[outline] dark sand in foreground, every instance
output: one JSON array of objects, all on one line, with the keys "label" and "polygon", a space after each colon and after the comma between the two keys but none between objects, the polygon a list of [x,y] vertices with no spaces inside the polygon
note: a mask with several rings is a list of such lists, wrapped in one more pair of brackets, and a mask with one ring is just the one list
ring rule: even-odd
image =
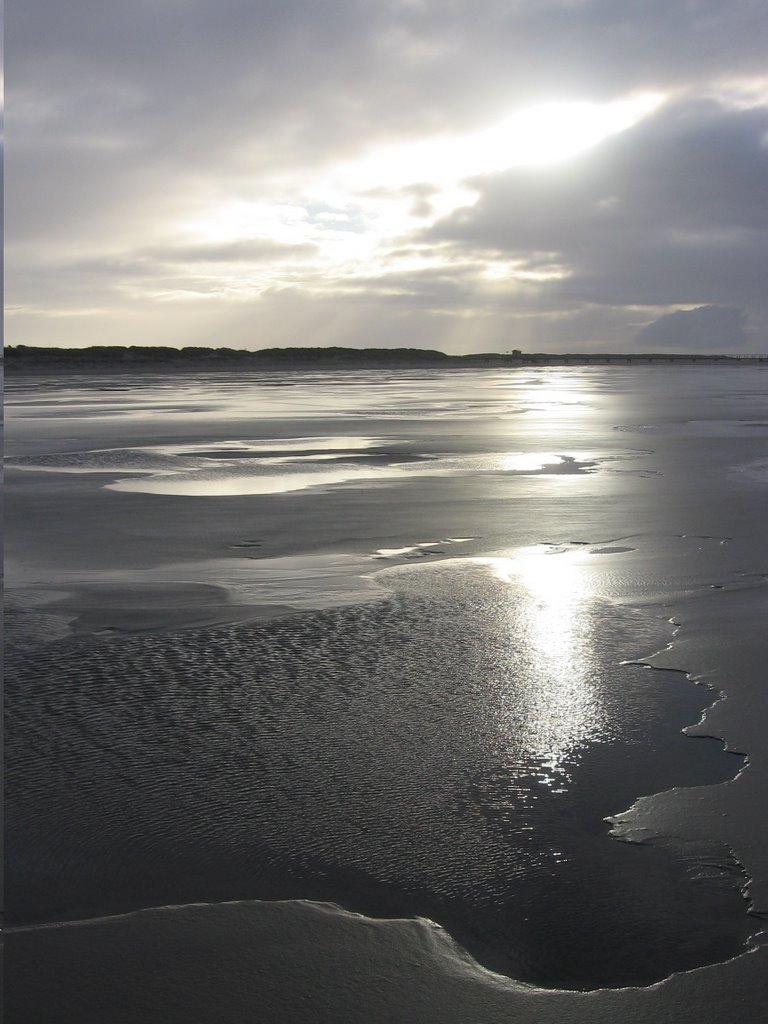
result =
[{"label": "dark sand in foreground", "polygon": [[[373,611],[387,577],[360,580],[382,568],[380,550],[409,550],[389,563],[454,559],[460,555],[516,558],[522,546],[538,545],[542,567],[583,545],[587,562],[603,566],[584,578],[600,601],[647,605],[650,622],[672,617],[683,625],[669,649],[652,659],[655,666],[686,671],[727,694],[689,734],[717,735],[749,759],[713,785],[667,782],[670,790],[609,807],[616,835],[630,840],[719,844],[749,880],[743,932],[758,933],[768,897],[764,800],[768,783],[763,741],[768,714],[763,683],[766,549],[763,529],[765,440],[759,428],[766,391],[754,367],[725,384],[715,369],[671,381],[669,370],[612,376],[606,371],[546,371],[526,380],[491,373],[463,406],[449,386],[454,432],[448,442],[444,421],[430,421],[442,382],[417,380],[386,407],[365,410],[366,433],[414,438],[423,454],[553,450],[593,462],[597,470],[569,475],[515,475],[481,467],[435,477],[348,484],[275,497],[191,498],[106,491],[102,475],[24,471],[9,474],[11,594],[27,666],[48,664],[50,681],[81,644],[154,644],[162,660],[171,649],[163,638],[183,626],[177,653],[220,622],[233,630],[268,629],[276,613],[321,608],[342,623],[351,600]],[[30,928],[17,918],[10,945],[10,1010],[18,1019],[143,1020],[523,1021],[679,1020],[720,1024],[759,1021],[765,1004],[765,951],[750,940],[740,957],[693,970],[651,987],[586,993],[546,992],[486,973],[434,926],[405,921],[371,921],[307,903],[247,903],[147,911],[126,917]],[[57,426],[56,396],[37,397],[39,383],[22,389],[10,435],[20,454],[161,443],[164,434],[208,444],[239,438],[319,436],[339,431],[340,423],[296,394],[275,419],[263,419],[264,405],[220,404],[197,391],[162,395],[169,411],[125,418],[136,394],[110,411],[95,392],[77,385]],[[526,628],[547,633],[547,609],[562,617],[538,570],[526,584],[536,616]],[[69,844],[67,828],[36,837],[41,882]],[[102,724],[81,716],[80,750],[70,764],[97,767]],[[33,756],[47,758],[46,742],[70,746],[55,702],[47,738]],[[577,753],[587,738],[558,725],[562,748]],[[623,655],[645,660],[653,651],[629,635]],[[255,576],[250,579],[240,545],[258,545]],[[105,862],[94,861],[90,885],[95,897],[103,888]],[[217,836],[215,803],[197,825]],[[146,830],[139,822],[136,864],[147,858]],[[301,898],[324,899],[308,875]],[[11,808],[11,853],[22,851]],[[422,556],[417,544],[439,544],[440,554]],[[86,841],[79,856],[86,867],[94,851]],[[346,434],[356,413],[354,402],[344,413]],[[590,633],[577,627],[572,654]],[[226,645],[214,666],[227,674]],[[463,547],[450,548],[452,537],[474,538]],[[79,917],[74,899],[62,916]],[[313,568],[297,573],[293,557]],[[559,678],[550,648],[550,678]]]}]

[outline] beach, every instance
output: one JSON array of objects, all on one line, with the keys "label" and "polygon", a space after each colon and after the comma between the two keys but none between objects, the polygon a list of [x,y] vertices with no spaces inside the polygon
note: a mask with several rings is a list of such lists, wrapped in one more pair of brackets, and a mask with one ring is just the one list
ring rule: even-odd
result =
[{"label": "beach", "polygon": [[17,1019],[150,1020],[552,1020],[758,1021],[765,998],[766,834],[762,820],[768,776],[763,744],[768,715],[762,676],[768,549],[763,524],[768,482],[764,366],[560,367],[454,371],[426,370],[12,379],[7,392],[8,853],[9,999]]}]

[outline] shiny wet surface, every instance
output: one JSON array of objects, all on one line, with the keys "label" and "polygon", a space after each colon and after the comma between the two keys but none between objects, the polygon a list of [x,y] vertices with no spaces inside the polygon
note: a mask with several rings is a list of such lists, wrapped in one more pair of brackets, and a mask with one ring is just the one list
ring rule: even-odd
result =
[{"label": "shiny wet surface", "polygon": [[[373,915],[430,917],[444,924],[483,962],[514,977],[560,988],[640,984],[737,954],[754,927],[740,892],[745,877],[723,843],[617,843],[604,820],[645,793],[730,780],[743,764],[717,742],[681,734],[716,696],[680,674],[624,664],[665,646],[672,634],[662,612],[631,608],[632,595],[659,602],[671,580],[678,589],[733,585],[721,555],[731,536],[756,528],[762,452],[755,377],[733,375],[726,395],[719,375],[703,369],[681,374],[573,370],[545,373],[336,378],[274,382],[145,380],[119,396],[74,381],[63,388],[32,382],[11,395],[11,591],[25,640],[9,664],[11,916],[16,923],[93,916],[143,906],[251,897],[329,899]],[[178,487],[179,474],[201,472],[180,459],[216,461],[201,471],[219,481],[252,476],[258,458],[288,458],[265,475],[284,480],[310,451],[319,477],[300,488],[195,494]],[[194,622],[183,604],[217,586],[238,611],[224,627],[173,630],[167,608]],[[301,614],[257,624],[235,624],[243,609],[266,600],[303,610]],[[317,454],[341,453],[355,472],[330,481]],[[354,452],[388,452],[386,460],[355,466]],[[217,615],[226,622],[227,600],[218,596]],[[81,638],[66,623],[79,615]],[[133,595],[121,609],[120,585]],[[145,485],[169,480],[162,494]],[[318,570],[296,576],[300,562]]]},{"label": "shiny wet surface", "polygon": [[364,606],[217,631],[106,641],[70,641],[10,670],[11,729],[20,742],[11,752],[12,917],[16,921],[88,916],[159,904],[252,897],[314,897],[385,916],[428,916],[443,923],[485,963],[516,978],[563,987],[639,984],[737,952],[751,929],[737,888],[744,879],[722,848],[623,845],[609,838],[604,818],[643,794],[672,786],[722,782],[742,764],[714,741],[687,740],[680,732],[712,698],[679,674],[620,664],[622,654],[657,642],[660,625],[636,610],[611,606],[585,592],[576,549],[479,562],[458,560],[385,572],[394,597]]}]

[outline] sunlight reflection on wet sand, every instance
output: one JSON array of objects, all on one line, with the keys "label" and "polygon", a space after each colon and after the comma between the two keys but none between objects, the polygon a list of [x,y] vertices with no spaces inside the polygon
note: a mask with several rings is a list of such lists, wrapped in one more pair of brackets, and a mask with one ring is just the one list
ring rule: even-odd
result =
[{"label": "sunlight reflection on wet sand", "polygon": [[[529,722],[534,725],[531,754],[552,774],[539,779],[557,792],[563,792],[570,779],[567,763],[584,743],[599,738],[604,718],[596,691],[590,680],[594,657],[589,619],[584,613],[586,603],[593,597],[589,588],[589,577],[581,570],[585,552],[578,550],[556,550],[538,546],[522,550],[516,557],[481,559],[502,582],[517,585],[511,600],[518,601],[522,585],[526,603],[524,614],[514,613],[515,628],[519,629],[522,621],[526,634],[524,646],[528,676],[537,680]],[[500,712],[503,716],[506,697],[502,697]],[[508,613],[512,626],[513,616],[511,607]]]}]

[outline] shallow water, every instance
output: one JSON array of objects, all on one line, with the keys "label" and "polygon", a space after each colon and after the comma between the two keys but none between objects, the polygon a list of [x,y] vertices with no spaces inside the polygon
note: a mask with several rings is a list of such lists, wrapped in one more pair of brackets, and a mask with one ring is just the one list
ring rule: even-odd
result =
[{"label": "shallow water", "polygon": [[[764,373],[758,368],[643,368],[532,372],[306,375],[287,379],[141,380],[101,403],[98,382],[20,382],[10,390],[9,552],[12,637],[20,654],[10,665],[10,912],[15,923],[87,917],[146,906],[237,898],[320,898],[380,916],[425,915],[443,924],[483,962],[514,977],[558,988],[641,984],[738,954],[755,927],[740,891],[747,875],[718,835],[695,839],[670,832],[650,844],[616,842],[604,821],[647,793],[725,782],[744,765],[717,742],[681,734],[717,695],[675,673],[629,663],[665,646],[673,635],[662,602],[750,584],[740,573],[757,568],[765,490],[761,474],[743,470],[764,463]],[[249,623],[264,605],[303,614]],[[218,487],[199,492],[201,477]]]},{"label": "shallow water", "polygon": [[[526,981],[584,987],[656,980],[669,972],[733,954],[751,929],[735,885],[743,880],[723,850],[679,847],[665,851],[610,841],[603,818],[642,794],[677,785],[724,782],[742,765],[715,742],[686,740],[679,729],[697,718],[708,696],[676,674],[620,665],[622,653],[654,644],[657,626],[640,612],[582,599],[571,566],[556,569],[571,588],[535,592],[498,577],[495,565],[453,562],[389,572],[395,597],[365,606],[216,631],[58,645],[20,667],[10,697],[34,691],[34,715],[13,722],[26,748],[15,755],[13,825],[23,813],[25,831],[13,828],[11,916],[16,920],[80,917],[168,903],[252,897],[318,896],[385,916],[425,915],[445,924],[487,964]],[[707,879],[694,879],[702,863],[722,865]]]}]

